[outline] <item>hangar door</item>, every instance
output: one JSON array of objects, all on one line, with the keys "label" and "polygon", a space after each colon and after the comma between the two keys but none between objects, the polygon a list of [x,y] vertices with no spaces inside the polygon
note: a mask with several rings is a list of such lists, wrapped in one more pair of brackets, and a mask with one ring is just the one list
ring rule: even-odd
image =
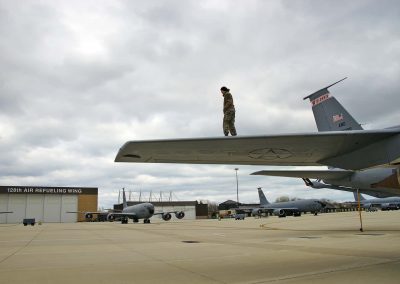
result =
[{"label": "hangar door", "polygon": [[9,211],[13,211],[13,213],[11,214],[3,214],[7,216],[6,217],[7,223],[21,223],[24,218],[25,218],[26,214],[26,196],[25,194],[23,195],[9,195],[8,202],[8,206],[7,210]]},{"label": "hangar door", "polygon": [[68,214],[67,211],[77,211],[78,205],[78,195],[44,194],[0,194],[0,211],[14,211],[10,214],[0,214],[0,223],[22,223],[23,218],[35,218],[38,223],[38,221],[47,222],[77,222],[76,214]]},{"label": "hangar door", "polygon": [[[0,212],[4,212],[9,210],[7,210],[8,200],[8,195],[6,195],[0,194]],[[0,224],[2,223],[6,223],[6,215],[8,214],[0,214]]]}]

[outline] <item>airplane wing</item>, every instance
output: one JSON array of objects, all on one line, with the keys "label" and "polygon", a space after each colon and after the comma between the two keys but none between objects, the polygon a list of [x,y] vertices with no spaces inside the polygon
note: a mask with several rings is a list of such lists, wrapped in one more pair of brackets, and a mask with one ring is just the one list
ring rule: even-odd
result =
[{"label": "airplane wing", "polygon": [[[400,132],[400,128],[370,131],[365,130],[325,132],[315,133],[255,136],[178,139],[131,141],[125,143],[118,152],[114,162],[159,163],[221,164],[250,165],[304,166],[317,166],[326,165],[346,169],[359,169],[392,162],[400,156],[400,148],[394,146],[391,138],[396,139]],[[394,147],[390,157],[389,153],[388,147]]]},{"label": "airplane wing", "polygon": [[171,214],[175,214],[176,218],[181,219],[185,217],[185,212],[183,211],[165,211],[163,212],[157,212],[153,214],[156,215],[161,215],[162,218],[167,221],[171,219]]},{"label": "airplane wing", "polygon": [[11,211],[3,211],[5,212],[0,212],[0,214],[1,214],[14,213]]},{"label": "airplane wing", "polygon": [[94,215],[99,214],[103,214],[112,213],[110,212],[104,212],[92,211],[94,212],[88,211],[68,211],[65,213],[73,213],[88,214]]},{"label": "airplane wing", "polygon": [[245,210],[243,211],[247,213],[251,212],[251,213],[255,210],[256,210],[258,214],[265,213],[271,213],[276,209],[268,208],[264,208],[260,207],[260,208],[257,207],[252,209],[249,211],[245,211]]},{"label": "airplane wing", "polygon": [[337,169],[339,170],[291,170],[293,171],[287,170],[264,170],[255,172],[250,175],[261,175],[272,176],[289,177],[302,178],[325,179],[341,179],[349,176],[355,172],[348,170],[343,170]]},{"label": "airplane wing", "polygon": [[157,215],[170,214],[174,213],[175,214],[183,211],[164,211],[162,212],[156,212],[152,215]]},{"label": "airplane wing", "polygon": [[299,208],[295,207],[275,207],[277,208],[273,208],[273,210],[285,210],[289,212],[292,211],[299,211]]},{"label": "airplane wing", "polygon": [[109,213],[115,217],[127,217],[132,219],[137,218],[137,214],[135,213],[124,213],[120,212],[122,213]]}]

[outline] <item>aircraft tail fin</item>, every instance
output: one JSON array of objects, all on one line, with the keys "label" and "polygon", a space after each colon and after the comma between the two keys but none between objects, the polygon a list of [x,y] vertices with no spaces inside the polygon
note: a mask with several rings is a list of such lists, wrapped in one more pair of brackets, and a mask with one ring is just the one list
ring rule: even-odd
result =
[{"label": "aircraft tail fin", "polygon": [[127,204],[125,192],[123,187],[123,208],[126,208],[127,206]]},{"label": "aircraft tail fin", "polygon": [[347,111],[334,97],[329,94],[328,88],[346,79],[346,77],[304,98],[305,99],[309,99],[311,103],[314,116],[317,125],[318,131],[333,131],[356,130],[362,130],[362,127]]},{"label": "aircraft tail fin", "polygon": [[259,198],[260,202],[260,205],[268,205],[269,203],[264,194],[260,186],[258,189]]},{"label": "aircraft tail fin", "polygon": [[[356,203],[357,201],[358,203],[358,199],[357,192],[353,192],[354,198]],[[362,201],[366,200],[362,195],[361,193],[360,195],[360,201]]]}]

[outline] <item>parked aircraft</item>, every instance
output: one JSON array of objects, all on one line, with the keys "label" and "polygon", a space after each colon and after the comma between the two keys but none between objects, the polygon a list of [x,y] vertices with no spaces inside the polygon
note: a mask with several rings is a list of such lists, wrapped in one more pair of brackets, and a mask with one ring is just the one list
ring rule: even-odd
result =
[{"label": "parked aircraft", "polygon": [[[355,192],[358,188],[360,192],[373,196],[378,197],[400,196],[400,183],[399,166],[390,167],[384,166],[370,169],[360,170],[362,171],[339,169],[341,168],[331,168],[327,170],[268,170],[255,172],[253,175],[263,175],[302,178],[307,186],[314,188],[327,188]],[[315,120],[319,132],[344,131],[352,131],[365,132],[361,126],[334,97],[329,94],[328,90],[329,86],[309,96],[305,97],[310,99]],[[364,160],[372,158],[379,152],[384,156],[383,150],[378,146],[380,142],[378,141],[373,145],[368,146],[370,152],[365,152],[365,157],[360,156],[359,158]]]},{"label": "parked aircraft", "polygon": [[[377,130],[352,130],[351,126],[341,124],[340,128],[348,128],[348,131],[327,131],[315,133],[286,134],[274,135],[201,138],[129,141],[121,147],[114,162],[157,163],[225,164],[295,166],[328,166],[354,171],[379,166],[395,166],[400,165],[400,126]],[[315,107],[326,101],[332,100],[327,90],[332,84],[307,97]],[[334,117],[329,118],[336,124],[340,124],[347,113],[336,113]],[[399,171],[395,167],[396,173],[391,173],[390,180],[397,179],[396,186],[400,188],[398,180],[399,176]],[[386,183],[390,181],[380,181]]]},{"label": "parked aircraft", "polygon": [[[123,208],[122,212],[112,212],[108,213],[107,218],[108,221],[112,221],[116,219],[121,219],[121,224],[127,224],[129,219],[133,219],[133,222],[137,223],[142,218],[144,223],[150,223],[150,218],[154,215],[161,215],[163,220],[168,221],[172,218],[172,213],[175,213],[176,218],[180,219],[184,218],[185,214],[183,211],[179,211],[161,212],[155,213],[154,206],[152,203],[142,203],[130,206],[127,205],[127,203],[124,188],[123,191]],[[104,214],[104,212],[66,212],[69,213],[84,213],[86,218],[92,218],[96,214]]]},{"label": "parked aircraft", "polygon": [[[396,210],[400,209],[400,197],[389,197],[383,198],[365,199],[360,193],[360,204],[361,204],[363,208],[370,210],[377,207],[381,208],[381,210]],[[358,202],[357,192],[354,192],[354,196],[355,202]]]},{"label": "parked aircraft", "polygon": [[291,216],[301,216],[301,213],[310,212],[316,215],[326,206],[326,204],[316,199],[305,199],[285,202],[281,202],[271,203],[267,200],[261,188],[258,188],[258,192],[260,201],[260,207],[252,209],[252,215],[259,216],[264,213],[271,213],[276,216],[282,217]]}]

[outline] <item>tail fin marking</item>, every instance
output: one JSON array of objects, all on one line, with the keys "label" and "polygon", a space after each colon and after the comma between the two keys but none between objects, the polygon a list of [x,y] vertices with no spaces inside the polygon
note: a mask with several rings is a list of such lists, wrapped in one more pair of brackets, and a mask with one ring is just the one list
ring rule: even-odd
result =
[{"label": "tail fin marking", "polygon": [[123,187],[123,208],[125,209],[127,206],[127,204],[125,192]]},{"label": "tail fin marking", "polygon": [[270,204],[266,198],[260,186],[258,189],[259,198],[260,202],[260,205],[266,205]]},{"label": "tail fin marking", "polygon": [[312,105],[313,114],[317,125],[318,131],[333,131],[356,130],[360,130],[364,129],[361,126],[347,111],[334,97],[329,94],[328,88],[342,81],[348,77],[345,78],[334,83],[304,98],[305,99],[309,99]]}]

